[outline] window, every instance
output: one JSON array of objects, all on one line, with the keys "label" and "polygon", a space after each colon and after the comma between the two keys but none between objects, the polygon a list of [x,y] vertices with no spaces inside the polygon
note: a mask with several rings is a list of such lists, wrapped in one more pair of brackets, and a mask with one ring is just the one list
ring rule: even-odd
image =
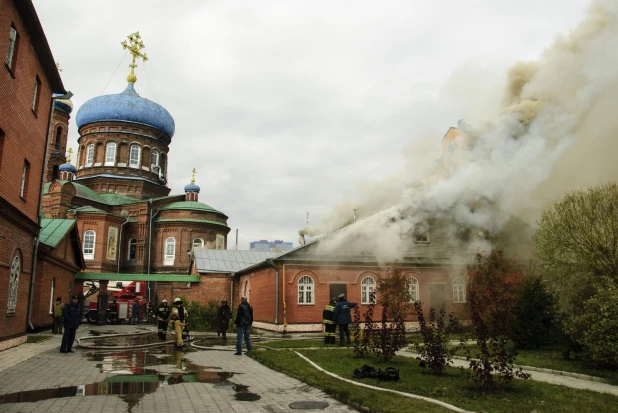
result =
[{"label": "window", "polygon": [[314,304],[314,296],[313,292],[314,284],[313,280],[309,275],[304,275],[299,279],[298,284],[298,304]]},{"label": "window", "polygon": [[7,314],[14,314],[16,309],[17,297],[18,290],[19,276],[21,271],[20,256],[15,256],[12,261],[11,268],[9,284],[8,305],[7,310]]},{"label": "window", "polygon": [[159,163],[159,152],[155,149],[156,150],[152,150],[151,157],[151,170],[154,166],[158,167]]},{"label": "window", "polygon": [[83,250],[84,259],[94,259],[95,252],[95,248],[96,234],[94,230],[88,230],[84,233]]},{"label": "window", "polygon": [[8,69],[13,73],[15,68],[17,57],[18,48],[19,42],[19,36],[17,31],[12,25],[10,29],[9,38],[7,52],[5,60],[5,63]]},{"label": "window", "polygon": [[50,299],[49,310],[49,314],[53,315],[53,308],[55,289],[55,278],[52,278],[51,290]]},{"label": "window", "polygon": [[56,150],[60,150],[61,148],[61,139],[63,131],[63,130],[62,126],[58,126],[56,130],[56,133],[54,143],[54,147]]},{"label": "window", "polygon": [[128,252],[128,260],[135,260],[136,254],[136,239],[132,239],[129,241]]},{"label": "window", "polygon": [[93,161],[94,157],[94,144],[90,144],[87,148],[86,159],[86,166],[92,166]]},{"label": "window", "polygon": [[410,295],[410,302],[415,303],[413,302],[419,301],[420,297],[419,290],[419,281],[414,277],[410,277],[410,283],[409,287]]},{"label": "window", "polygon": [[456,303],[464,303],[466,302],[466,298],[465,283],[463,279],[459,277],[458,277],[454,279],[452,283],[453,287],[453,302]]},{"label": "window", "polygon": [[426,244],[430,243],[429,233],[429,229],[427,224],[423,223],[419,223],[415,225],[413,232],[413,237],[414,243]]},{"label": "window", "polygon": [[368,276],[363,279],[361,283],[361,304],[370,304],[375,303],[376,282],[373,277]]},{"label": "window", "polygon": [[193,248],[203,248],[204,244],[204,243],[203,239],[199,238],[195,238],[193,241]]},{"label": "window", "polygon": [[116,150],[116,143],[114,142],[108,142],[106,146],[106,150],[105,165],[108,166],[112,166],[115,164]]},{"label": "window", "polygon": [[175,252],[175,239],[172,237],[170,237],[166,239],[165,244],[165,248],[164,265],[172,265],[174,264]]},{"label": "window", "polygon": [[140,158],[140,149],[138,145],[131,145],[130,149],[130,153],[129,166],[135,168],[139,168]]},{"label": "window", "polygon": [[38,104],[40,95],[41,82],[38,76],[36,76],[34,85],[33,98],[31,109],[36,114],[38,108]]},{"label": "window", "polygon": [[30,165],[28,161],[26,159],[24,162],[22,173],[21,181],[20,194],[21,199],[25,199],[27,192],[28,178]]}]

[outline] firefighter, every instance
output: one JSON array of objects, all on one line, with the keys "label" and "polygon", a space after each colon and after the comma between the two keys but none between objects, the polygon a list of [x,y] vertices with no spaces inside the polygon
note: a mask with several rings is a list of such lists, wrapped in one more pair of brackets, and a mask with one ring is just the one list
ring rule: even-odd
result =
[{"label": "firefighter", "polygon": [[152,302],[149,302],[147,305],[147,321],[150,325],[153,321],[154,308]]},{"label": "firefighter", "polygon": [[109,310],[109,320],[111,324],[117,324],[118,322],[118,308],[116,299],[115,298],[111,304],[110,303]]},{"label": "firefighter", "polygon": [[325,307],[323,313],[324,335],[324,344],[335,344],[336,339],[335,337],[336,329],[336,325],[333,319],[333,317],[336,301],[334,297]]},{"label": "firefighter", "polygon": [[170,316],[171,309],[168,305],[167,299],[163,299],[159,307],[156,312],[157,320],[158,331],[158,335],[161,340],[166,340],[166,332],[167,328],[168,320]]},{"label": "firefighter", "polygon": [[179,297],[175,297],[169,323],[170,327],[173,327],[176,335],[176,347],[181,349],[185,342],[188,338],[188,312],[184,306],[181,299]]}]

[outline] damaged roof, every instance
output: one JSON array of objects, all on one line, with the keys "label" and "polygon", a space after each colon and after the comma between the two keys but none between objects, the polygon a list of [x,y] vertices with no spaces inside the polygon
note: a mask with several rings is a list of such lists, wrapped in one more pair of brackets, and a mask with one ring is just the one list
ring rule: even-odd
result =
[{"label": "damaged roof", "polygon": [[195,249],[194,256],[196,267],[198,273],[230,273],[237,272],[273,257],[278,254],[275,252],[257,251],[249,250],[226,250],[204,249]]}]

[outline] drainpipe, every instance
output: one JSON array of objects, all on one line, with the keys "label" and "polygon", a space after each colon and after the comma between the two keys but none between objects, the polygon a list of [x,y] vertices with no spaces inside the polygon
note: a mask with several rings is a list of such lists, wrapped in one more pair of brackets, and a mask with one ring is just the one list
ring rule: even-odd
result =
[{"label": "drainpipe", "polygon": [[229,275],[231,275],[230,284],[230,307],[233,308],[234,308],[233,299],[234,283],[234,279],[235,273],[233,272]]},{"label": "drainpipe", "polygon": [[286,264],[283,264],[283,293],[283,316],[284,328],[283,333],[286,334],[287,324],[287,306],[285,294],[286,289],[286,285],[285,270]]},{"label": "drainpipe", "polygon": [[[149,225],[149,237],[148,242],[149,246],[148,251],[148,267],[147,274],[150,274],[151,268],[151,260],[152,238],[152,222],[154,218],[160,211],[161,210],[157,210],[157,211],[153,213],[152,206],[152,199],[149,199],[149,203],[151,206]],[[151,291],[150,282],[149,280],[147,284],[148,288],[149,301],[151,301]]]},{"label": "drainpipe", "polygon": [[[69,99],[73,96],[72,92],[68,91],[63,95],[54,97],[52,95],[48,121],[47,135],[45,139],[45,155],[43,161],[43,167],[42,172],[38,206],[37,213],[37,222],[39,229],[39,233],[41,228],[42,204],[47,164],[48,164],[49,148],[49,140],[52,130],[54,103],[55,99]],[[38,253],[40,238],[38,234],[33,240],[34,244],[31,267],[31,275],[27,313],[27,324],[30,329],[34,331],[34,327],[32,323],[32,311],[34,298],[34,294],[36,274],[37,257]]]},{"label": "drainpipe", "polygon": [[266,264],[274,269],[275,269],[276,274],[275,293],[275,318],[274,322],[276,326],[278,323],[279,300],[279,269],[274,263],[272,258],[268,258],[265,262]]},{"label": "drainpipe", "polygon": [[[120,266],[120,260],[122,252],[122,232],[123,226],[129,222],[128,213],[128,211],[124,210],[123,209],[122,214],[125,218],[125,222],[121,224],[119,232],[120,232],[119,236],[118,249],[117,256],[118,254],[117,263],[117,274],[119,274]],[[126,211],[126,215],[125,217],[125,213]]]}]

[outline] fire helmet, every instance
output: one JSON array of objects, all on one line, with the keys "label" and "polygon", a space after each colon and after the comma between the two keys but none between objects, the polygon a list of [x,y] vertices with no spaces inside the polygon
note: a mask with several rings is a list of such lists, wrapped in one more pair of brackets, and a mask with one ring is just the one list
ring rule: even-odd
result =
[{"label": "fire helmet", "polygon": [[162,302],[163,303],[167,303],[168,302],[167,299],[163,299]]},{"label": "fire helmet", "polygon": [[183,301],[178,297],[176,297],[173,302],[176,303],[180,303]]}]

